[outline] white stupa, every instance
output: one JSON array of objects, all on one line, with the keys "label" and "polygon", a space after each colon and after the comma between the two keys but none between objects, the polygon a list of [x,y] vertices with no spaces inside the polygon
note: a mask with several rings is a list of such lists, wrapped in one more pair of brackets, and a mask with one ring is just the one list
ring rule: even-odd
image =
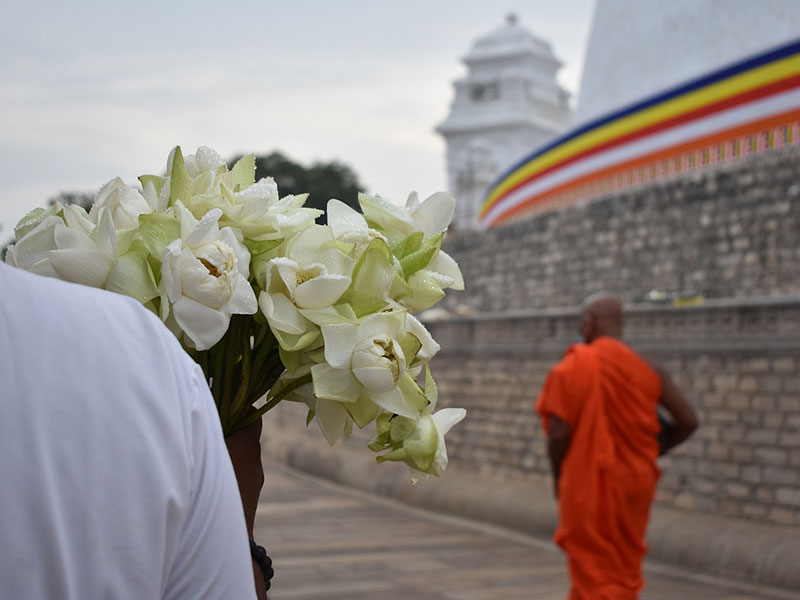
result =
[{"label": "white stupa", "polygon": [[581,124],[620,109],[629,104],[729,64],[800,37],[800,0],[597,0],[583,71],[575,117],[575,124]]},{"label": "white stupa", "polygon": [[556,75],[562,64],[554,55],[549,43],[533,34],[518,23],[516,16],[510,15],[504,25],[474,42],[469,53],[463,60],[468,69],[468,75],[454,82],[455,95],[450,114],[436,129],[446,139],[449,188],[458,199],[452,226],[458,230],[474,229],[480,203],[489,184],[504,170],[536,147],[567,128],[571,122],[569,95],[556,81]]}]

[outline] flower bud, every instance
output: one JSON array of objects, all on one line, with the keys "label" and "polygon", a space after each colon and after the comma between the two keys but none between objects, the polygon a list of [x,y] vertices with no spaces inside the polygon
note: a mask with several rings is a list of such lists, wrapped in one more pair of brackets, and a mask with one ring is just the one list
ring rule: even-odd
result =
[{"label": "flower bud", "polygon": [[351,360],[351,366],[353,374],[366,389],[373,392],[387,392],[395,388],[406,369],[406,361],[402,349],[396,340],[385,335],[378,335],[364,340],[357,344],[353,352]]}]

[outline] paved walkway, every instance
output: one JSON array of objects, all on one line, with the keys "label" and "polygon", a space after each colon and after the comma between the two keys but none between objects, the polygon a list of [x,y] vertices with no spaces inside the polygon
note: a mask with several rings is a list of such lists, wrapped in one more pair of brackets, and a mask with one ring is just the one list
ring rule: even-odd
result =
[{"label": "paved walkway", "polygon": [[[565,600],[568,584],[563,556],[548,542],[482,524],[423,511],[302,474],[281,465],[269,465],[256,523],[256,538],[267,547],[275,563],[272,599],[280,600]],[[705,599],[724,600],[771,600],[797,598],[794,594],[700,576],[650,563],[646,568],[647,585],[641,600]]]}]

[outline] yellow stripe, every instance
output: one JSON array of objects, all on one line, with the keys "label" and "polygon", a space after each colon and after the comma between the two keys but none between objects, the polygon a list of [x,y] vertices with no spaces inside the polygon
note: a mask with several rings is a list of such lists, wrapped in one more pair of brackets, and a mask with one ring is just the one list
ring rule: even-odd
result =
[{"label": "yellow stripe", "polygon": [[481,213],[485,212],[497,198],[518,183],[528,178],[536,172],[549,167],[587,149],[632,132],[712,103],[780,80],[800,72],[800,53],[715,83],[633,114],[588,132],[523,165],[496,186],[481,208]]}]

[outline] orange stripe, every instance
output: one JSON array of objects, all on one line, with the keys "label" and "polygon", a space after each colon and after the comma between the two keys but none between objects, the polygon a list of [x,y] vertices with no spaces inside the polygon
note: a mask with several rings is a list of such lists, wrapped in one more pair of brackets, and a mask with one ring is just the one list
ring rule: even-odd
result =
[{"label": "orange stripe", "polygon": [[530,198],[503,213],[488,225],[493,226],[499,225],[533,205],[541,202],[549,197],[574,187],[600,179],[618,172],[670,158],[703,146],[728,141],[732,138],[760,132],[763,128],[786,126],[787,122],[800,118],[800,109],[796,109],[781,114],[690,141],[678,146],[673,147],[608,167],[600,171],[594,172],[569,181],[552,189]]}]

